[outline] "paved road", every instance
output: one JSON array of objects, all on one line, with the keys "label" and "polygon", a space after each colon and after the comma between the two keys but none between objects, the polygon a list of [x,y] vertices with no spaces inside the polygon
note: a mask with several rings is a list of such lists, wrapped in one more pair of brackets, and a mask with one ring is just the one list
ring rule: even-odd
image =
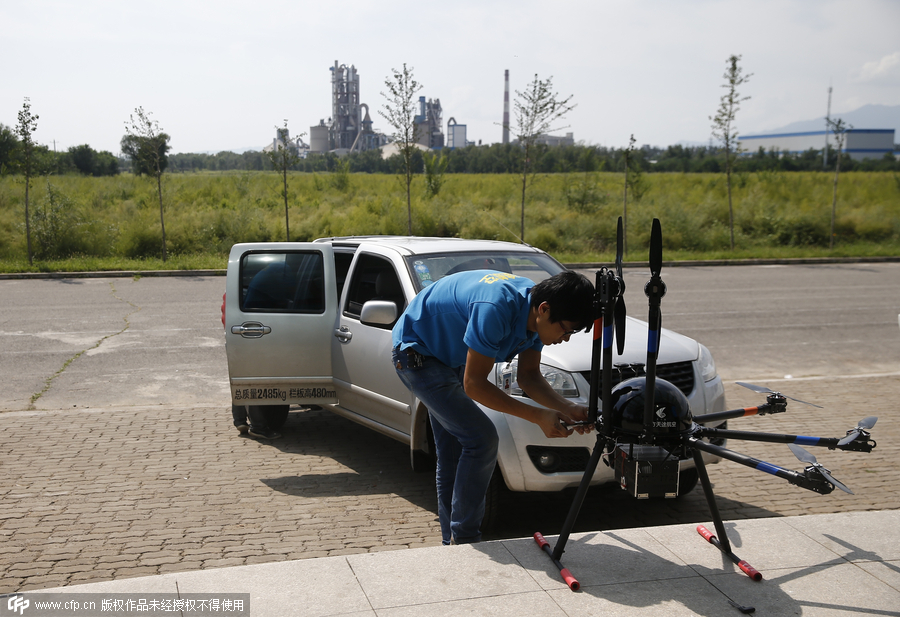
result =
[{"label": "paved road", "polygon": [[[409,471],[407,448],[319,410],[291,414],[283,439],[268,444],[237,437],[230,424],[219,308],[224,278],[0,280],[0,411],[5,437],[0,449],[0,592],[168,572],[438,544],[433,477]],[[876,414],[878,448],[870,455],[816,450],[816,456],[857,493],[820,496],[728,462],[709,468],[725,520],[822,512],[899,508],[900,413],[895,403],[900,397],[900,264],[830,266],[677,268],[663,270],[670,292],[663,301],[664,325],[702,340],[714,352],[733,407],[759,403],[758,396],[732,383],[747,379],[824,406],[823,411],[792,404],[784,416],[743,419],[739,427],[785,433],[840,435],[859,418]],[[636,502],[617,490],[596,490],[589,495],[576,530],[605,529],[709,520],[701,491],[673,501]],[[508,524],[492,538],[558,533],[572,496],[513,495]],[[740,452],[799,469],[784,446],[745,443]],[[627,269],[629,313],[643,315],[645,272]]]}]

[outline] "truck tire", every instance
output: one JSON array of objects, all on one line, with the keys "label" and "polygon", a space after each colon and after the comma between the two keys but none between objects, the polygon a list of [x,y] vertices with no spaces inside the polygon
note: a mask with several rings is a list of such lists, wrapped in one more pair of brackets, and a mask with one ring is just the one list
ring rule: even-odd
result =
[{"label": "truck tire", "polygon": [[485,512],[481,527],[482,533],[493,533],[499,528],[500,524],[508,510],[511,496],[511,492],[506,485],[499,467],[496,465],[486,495],[485,508]]},{"label": "truck tire", "polygon": [[418,473],[425,472],[430,472],[434,473],[436,469],[436,449],[433,432],[429,418],[426,411],[425,427],[428,452],[421,450],[413,450],[411,456],[411,460],[413,471]]},{"label": "truck tire", "polygon": [[289,405],[273,405],[271,406],[262,406],[260,407],[269,429],[276,431],[281,430],[287,419],[289,411]]},{"label": "truck tire", "polygon": [[691,468],[680,472],[679,483],[678,497],[682,497],[692,491],[697,486],[699,479],[699,474],[696,468]]}]

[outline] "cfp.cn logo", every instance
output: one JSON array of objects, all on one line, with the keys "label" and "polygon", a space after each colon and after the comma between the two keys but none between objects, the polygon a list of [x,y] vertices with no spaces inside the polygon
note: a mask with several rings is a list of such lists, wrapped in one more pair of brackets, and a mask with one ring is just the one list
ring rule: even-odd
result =
[{"label": "cfp.cn logo", "polygon": [[7,605],[8,610],[14,613],[18,612],[21,616],[23,614],[25,609],[30,605],[30,601],[26,599],[19,595],[17,595],[9,598]]}]

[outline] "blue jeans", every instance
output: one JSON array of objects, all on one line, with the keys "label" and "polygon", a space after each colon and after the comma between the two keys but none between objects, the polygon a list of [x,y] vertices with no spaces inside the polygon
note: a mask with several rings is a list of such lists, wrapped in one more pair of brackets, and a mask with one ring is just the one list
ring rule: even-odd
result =
[{"label": "blue jeans", "polygon": [[267,421],[259,406],[237,405],[232,404],[233,422],[235,427],[247,425],[249,419],[250,426],[264,430],[269,430]]},{"label": "blue jeans", "polygon": [[421,366],[410,365],[408,353],[394,349],[393,354],[394,365],[401,380],[428,409],[435,440],[437,463],[436,479],[439,517],[444,545],[450,544],[452,539],[458,544],[481,541],[480,527],[485,511],[485,497],[497,459],[499,439],[493,423],[470,397],[466,395],[462,383],[465,366],[453,370],[433,357],[422,356]]}]

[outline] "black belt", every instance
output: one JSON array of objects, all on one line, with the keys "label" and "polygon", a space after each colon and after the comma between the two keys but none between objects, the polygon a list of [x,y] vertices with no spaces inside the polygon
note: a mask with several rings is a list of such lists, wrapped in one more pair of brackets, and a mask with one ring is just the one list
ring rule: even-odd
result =
[{"label": "black belt", "polygon": [[[408,348],[404,350],[397,350],[398,353],[406,356],[406,368],[421,368],[426,357],[412,348]],[[403,366],[397,366],[398,370],[404,368]]]}]

